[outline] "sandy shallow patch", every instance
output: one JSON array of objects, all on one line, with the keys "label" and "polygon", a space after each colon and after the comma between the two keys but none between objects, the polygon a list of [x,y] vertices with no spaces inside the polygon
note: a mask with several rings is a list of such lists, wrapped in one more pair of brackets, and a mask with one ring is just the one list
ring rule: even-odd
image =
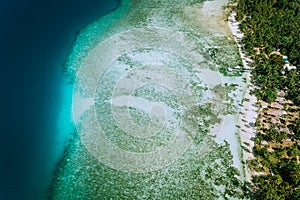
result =
[{"label": "sandy shallow patch", "polygon": [[[221,7],[225,1],[218,1],[192,4],[191,2],[179,1],[175,4],[168,1],[157,2],[149,0],[134,8],[121,19],[107,34],[92,45],[89,51],[78,66],[73,99],[73,107],[79,136],[69,148],[67,164],[62,166],[55,189],[60,195],[69,196],[92,196],[112,198],[127,197],[134,199],[172,199],[180,197],[187,199],[224,199],[230,196],[234,199],[242,195],[243,173],[239,174],[241,165],[240,158],[239,135],[235,134],[237,130],[237,111],[233,110],[241,99],[240,92],[236,92],[235,96],[227,91],[225,84],[240,83],[242,77],[228,77],[218,71],[222,68],[226,72],[227,68],[238,65],[239,59],[237,51],[225,22],[221,20]],[[89,29],[95,32],[102,28],[95,25]],[[228,190],[235,192],[229,195]],[[243,89],[241,84],[238,90]],[[80,190],[79,185],[85,188]]]}]

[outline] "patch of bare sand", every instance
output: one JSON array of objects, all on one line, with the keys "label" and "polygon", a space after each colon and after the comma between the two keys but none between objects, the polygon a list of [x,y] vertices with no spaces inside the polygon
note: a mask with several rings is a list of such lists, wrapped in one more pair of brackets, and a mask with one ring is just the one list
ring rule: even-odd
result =
[{"label": "patch of bare sand", "polygon": [[198,27],[199,25],[203,26],[204,24],[206,30],[210,32],[215,33],[219,35],[228,35],[230,34],[230,30],[228,29],[228,25],[225,20],[222,8],[225,4],[226,6],[227,1],[223,0],[217,0],[213,1],[206,1],[203,3],[191,6],[189,6],[185,7],[184,13],[188,18],[189,23],[193,23],[193,27]]},{"label": "patch of bare sand", "polygon": [[[257,116],[257,109],[256,105],[257,101],[256,97],[249,92],[255,88],[251,83],[251,74],[249,70],[246,74],[246,80],[247,86],[243,99],[244,97],[243,105],[241,111],[241,115],[240,113],[238,121],[240,128],[240,137],[243,148],[244,149],[243,154],[243,158],[244,162],[254,157],[252,150],[254,146],[254,141],[251,139],[255,137],[255,129],[254,124],[256,120]],[[239,28],[239,22],[237,22],[235,18],[236,14],[234,11],[229,17],[228,24],[236,42],[242,59],[244,68],[249,69],[252,61],[246,54],[242,49],[241,39],[245,36],[241,32]],[[252,173],[249,168],[245,165],[245,179],[250,182]]]}]

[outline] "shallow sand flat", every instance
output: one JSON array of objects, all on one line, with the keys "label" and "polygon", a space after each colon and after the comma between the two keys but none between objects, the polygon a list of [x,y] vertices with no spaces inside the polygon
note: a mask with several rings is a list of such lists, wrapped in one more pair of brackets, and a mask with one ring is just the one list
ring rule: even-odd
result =
[{"label": "shallow sand flat", "polygon": [[185,8],[185,12],[190,19],[190,22],[195,26],[201,26],[205,25],[205,30],[210,31],[215,35],[229,35],[229,31],[227,26],[228,26],[224,17],[222,9],[222,6],[225,5],[224,0],[215,0],[213,1],[206,1],[202,4],[198,4],[198,6],[194,6],[188,7]]},{"label": "shallow sand flat", "polygon": [[[66,155],[67,164],[60,168],[53,191],[58,196],[68,197],[75,195],[82,197],[89,195],[108,198],[130,197],[136,199],[167,199],[178,197],[189,199],[221,199],[229,196],[226,187],[230,187],[234,194],[231,199],[238,199],[242,190],[243,170],[241,165],[238,129],[236,128],[238,112],[238,104],[242,99],[242,77],[225,76],[219,72],[220,68],[235,67],[239,62],[238,51],[232,39],[226,22],[222,20],[221,8],[227,1],[216,0],[203,3],[179,1],[171,6],[170,1],[153,2],[155,1],[133,2],[137,4],[122,19],[106,32],[106,37],[102,37],[91,45],[88,53],[80,55],[80,62],[71,67],[77,71],[73,96],[73,112],[79,136],[68,149],[70,153]],[[225,91],[225,83],[229,85],[235,83],[240,86],[234,91]],[[98,30],[96,24],[93,28],[89,27],[94,33]],[[82,192],[78,185],[83,185],[86,189]],[[232,166],[238,168],[239,175]],[[77,191],[73,194],[66,191]]]},{"label": "shallow sand flat", "polygon": [[[92,155],[111,167],[118,170],[123,170],[133,172],[137,170],[136,172],[152,170],[163,167],[184,153],[186,149],[192,141],[189,135],[197,130],[196,125],[186,122],[185,116],[192,106],[197,105],[201,97],[196,95],[189,86],[192,80],[200,87],[202,82],[187,69],[192,67],[188,62],[178,56],[178,54],[170,53],[172,49],[166,52],[168,46],[166,43],[164,50],[151,47],[150,50],[148,42],[140,43],[144,40],[134,37],[138,44],[128,42],[128,46],[123,47],[124,50],[135,49],[134,53],[124,53],[125,57],[131,60],[126,60],[121,57],[111,64],[107,70],[105,64],[102,70],[100,66],[104,64],[100,60],[95,62],[95,56],[98,60],[98,56],[103,51],[102,44],[94,52],[90,54],[85,63],[90,63],[85,65],[79,71],[84,73],[79,75],[77,80],[81,83],[85,84],[89,83],[89,87],[79,88],[79,92],[84,97],[91,92],[96,91],[88,99],[93,96],[97,99],[94,100],[101,106],[103,105],[103,100],[109,100],[111,94],[114,100],[123,96],[132,94],[141,87],[151,84],[158,90],[158,84],[174,92],[179,105],[175,107],[180,118],[180,123],[176,123],[177,127],[174,133],[174,138],[164,151],[163,148],[152,156],[140,154],[142,156],[135,161],[129,159],[129,155],[134,155],[139,157],[137,153],[127,153],[123,152],[116,147],[116,149],[104,150],[104,146],[102,142],[109,143],[103,135],[96,139],[97,136],[91,133],[93,132],[105,134],[105,131],[98,124],[99,129],[94,129],[96,125],[92,123],[97,119],[97,114],[92,118],[85,118],[83,114],[76,123],[82,128],[77,128],[82,140]],[[127,102],[122,102],[124,109],[116,108],[115,103],[111,104],[112,106],[111,110],[117,125],[127,134],[142,137],[149,136],[148,132],[155,132],[149,135],[157,134],[157,126],[165,125],[167,127],[176,120],[172,119],[172,115],[165,115],[168,119],[164,122],[158,123],[151,126],[145,125],[140,126],[135,124],[127,110],[130,105],[130,99],[140,99],[139,106],[134,106],[142,111],[149,109],[146,103],[140,104],[148,100],[128,95]],[[107,89],[105,79],[116,79],[117,84],[110,90]],[[113,151],[117,152],[115,156],[117,160],[109,162],[110,157],[103,159],[103,155]],[[153,162],[155,155],[160,157],[166,160],[159,163]],[[129,162],[123,163],[116,157],[119,153],[121,158],[126,157]],[[159,106],[163,113],[169,113],[167,107]],[[167,99],[164,103],[158,101],[151,104],[159,105],[168,104]],[[90,116],[96,112],[101,115],[105,115],[101,109],[94,112],[90,112]],[[85,72],[94,69],[93,75],[86,76]],[[81,107],[75,101],[73,105],[74,110]],[[180,135],[184,136],[186,141],[176,138]],[[146,98],[155,98],[151,92]],[[149,167],[137,164],[140,163],[148,163]],[[144,50],[138,47],[146,45],[148,48]],[[149,43],[155,47],[157,40]],[[114,77],[119,70],[120,77]],[[128,32],[125,33],[126,37],[131,37]],[[115,70],[110,73],[110,68]],[[78,98],[77,91],[74,95]],[[73,113],[80,113],[77,110]],[[90,126],[94,130],[89,130]],[[177,147],[175,151],[172,147]],[[120,46],[118,50],[122,51]],[[81,84],[75,86],[78,88]],[[135,48],[140,49],[138,52]],[[137,33],[133,30],[133,34]],[[177,150],[180,150],[177,155]],[[88,69],[84,68],[86,65]],[[154,158],[149,160],[150,157]]]}]

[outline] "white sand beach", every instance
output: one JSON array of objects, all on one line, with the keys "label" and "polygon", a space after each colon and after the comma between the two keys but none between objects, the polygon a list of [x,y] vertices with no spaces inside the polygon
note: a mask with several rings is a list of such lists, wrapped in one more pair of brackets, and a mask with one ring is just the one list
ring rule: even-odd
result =
[{"label": "white sand beach", "polygon": [[[254,87],[251,82],[251,72],[247,71],[245,75],[247,87],[245,92],[243,98],[244,99],[242,103],[243,105],[240,113],[238,122],[240,127],[240,134],[241,144],[244,148],[243,153],[243,161],[245,162],[250,159],[254,157],[252,151],[254,144],[253,137],[255,137],[255,129],[254,124],[256,120],[257,116],[257,109],[256,104],[257,100],[255,96],[249,92],[254,89]],[[242,60],[244,69],[250,69],[252,60],[250,59],[242,49],[241,41],[244,35],[239,28],[239,22],[235,18],[237,13],[232,12],[228,19],[228,24],[233,35],[239,50]],[[247,181],[251,181],[251,173],[249,168],[245,165],[245,177]]]}]

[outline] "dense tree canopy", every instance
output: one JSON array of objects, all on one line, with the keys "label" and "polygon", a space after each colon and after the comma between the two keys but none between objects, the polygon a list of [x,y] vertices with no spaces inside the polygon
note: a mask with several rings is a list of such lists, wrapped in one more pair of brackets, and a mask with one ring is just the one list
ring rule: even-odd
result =
[{"label": "dense tree canopy", "polygon": [[[234,8],[237,13],[238,20],[241,21],[240,26],[241,30],[244,34],[243,43],[245,49],[250,55],[254,62],[253,63],[252,81],[256,88],[253,93],[260,99],[270,103],[276,99],[279,90],[284,91],[286,95],[285,98],[291,100],[296,106],[300,106],[300,18],[300,0],[237,0]],[[253,185],[254,199],[274,200],[276,199],[280,200],[285,199],[289,200],[300,199],[300,167],[299,163],[300,155],[300,118],[294,117],[289,119],[288,131],[283,131],[279,130],[278,126],[273,124],[267,128],[260,128],[254,140],[255,144],[253,151],[255,155],[255,159],[249,162],[254,170],[264,172],[265,175],[254,176],[252,181]],[[262,122],[257,120],[256,127],[261,126]],[[295,142],[288,146],[288,141]],[[263,145],[261,141],[265,141],[268,143]],[[292,66],[290,70],[287,65]],[[300,112],[296,110],[294,113]],[[285,123],[284,119],[281,123]]]},{"label": "dense tree canopy", "polygon": [[292,64],[299,65],[300,61],[300,51],[299,53],[300,45],[300,11],[299,13],[300,5],[300,0],[239,0],[238,7],[238,16],[240,20],[245,16],[251,16],[251,18],[246,18],[250,20],[243,21],[248,25],[245,27],[251,28],[256,31],[247,33],[247,40],[250,39],[253,43],[252,45],[256,47],[265,47],[268,53],[279,49],[281,53],[282,53],[288,56]]},{"label": "dense tree canopy", "polygon": [[300,79],[299,68],[296,70],[284,70],[283,66],[285,63],[281,56],[272,53],[276,52],[281,55],[286,55],[290,64],[295,66],[300,66],[300,0],[239,0],[237,7],[238,19],[243,21],[240,26],[245,35],[243,42],[247,51],[252,54],[256,53],[254,49],[255,47],[260,50],[260,54],[256,55],[254,77],[256,85],[257,83],[261,88],[261,92],[257,92],[257,94],[260,98],[269,102],[274,100],[274,90],[279,89],[284,89],[288,92],[287,96],[291,99],[298,105],[300,104]]}]

